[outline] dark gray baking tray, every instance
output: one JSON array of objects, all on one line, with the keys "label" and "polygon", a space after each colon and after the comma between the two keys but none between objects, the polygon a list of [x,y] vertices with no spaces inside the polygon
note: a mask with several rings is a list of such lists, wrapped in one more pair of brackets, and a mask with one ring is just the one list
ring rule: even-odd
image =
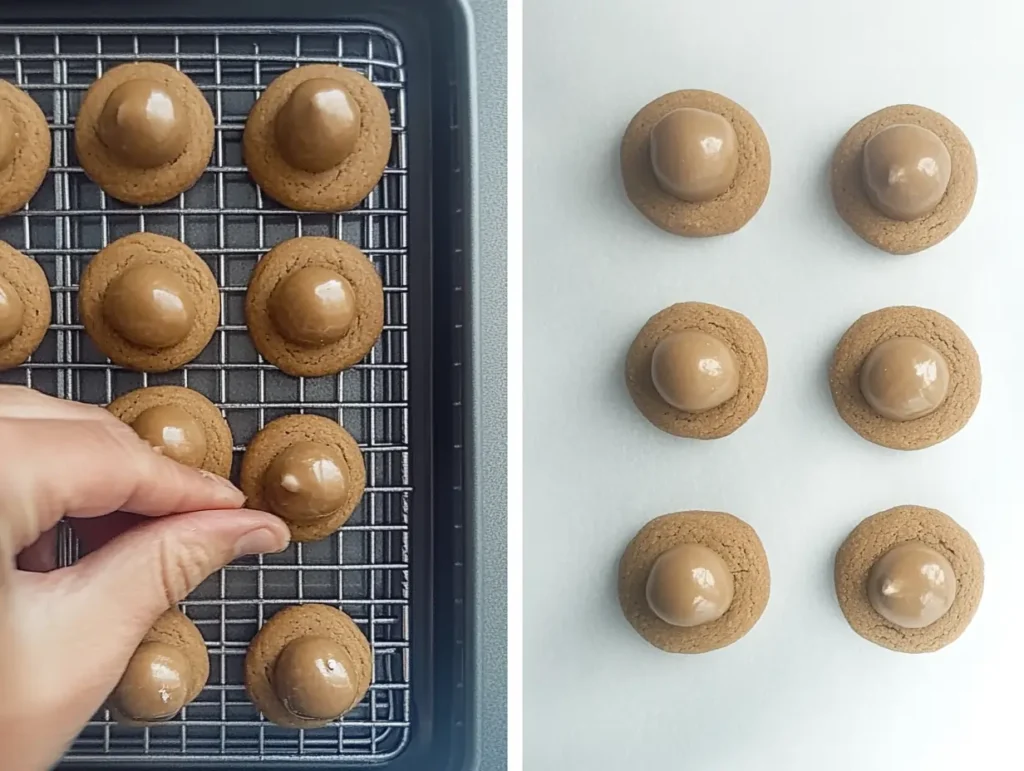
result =
[{"label": "dark gray baking tray", "polygon": [[[235,434],[236,466],[247,441],[266,421],[291,412],[319,413],[339,420],[359,441],[367,460],[368,486],[363,504],[340,533],[322,542],[292,546],[282,554],[237,562],[203,584],[182,606],[204,634],[211,658],[211,678],[202,695],[171,723],[150,729],[123,728],[101,711],[72,748],[64,766],[149,768],[370,766],[412,770],[472,768],[475,756],[475,689],[470,675],[473,637],[467,528],[472,522],[462,482],[470,471],[463,398],[468,348],[466,313],[471,146],[468,130],[469,44],[466,15],[458,2],[208,3],[186,1],[175,3],[7,3],[0,35],[0,76],[20,85],[38,101],[53,126],[53,171],[28,207],[0,222],[0,236],[39,261],[52,282],[54,322],[41,348],[26,366],[0,375],[0,381],[22,383],[61,397],[99,403],[144,384],[175,383],[201,391],[221,407]],[[295,214],[262,195],[246,174],[239,147],[246,114],[261,89],[285,69],[305,62],[336,62],[360,70],[380,86],[392,110],[394,151],[382,182],[358,209],[339,215]],[[245,332],[242,306],[248,275],[258,256],[283,239],[301,234],[338,236],[362,248],[379,268],[386,289],[386,319],[381,339],[363,363],[335,378],[289,378],[259,359]],[[72,124],[85,89],[106,68],[134,59],[166,61],[188,73],[208,97],[217,120],[217,141],[209,169],[195,188],[161,207],[128,207],[107,197],[85,178],[74,156]],[[208,261],[221,287],[223,312],[218,332],[204,353],[181,371],[147,376],[111,366],[81,331],[76,307],[78,278],[89,257],[116,237],[143,229],[183,239]],[[302,732],[276,728],[263,720],[241,688],[241,667],[247,643],[263,620],[285,605],[310,601],[334,604],[356,618],[376,652],[374,685],[359,707],[332,727]],[[76,548],[69,531],[62,541],[62,560],[74,559]]]}]

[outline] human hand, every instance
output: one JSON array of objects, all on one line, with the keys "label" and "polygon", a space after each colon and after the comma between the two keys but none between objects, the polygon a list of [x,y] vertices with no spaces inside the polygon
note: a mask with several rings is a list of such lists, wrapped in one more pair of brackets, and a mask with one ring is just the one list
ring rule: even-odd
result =
[{"label": "human hand", "polygon": [[[117,684],[131,656],[147,630],[163,611],[185,598],[204,579],[239,555],[281,551],[288,543],[289,531],[280,519],[268,513],[241,509],[245,496],[226,480],[183,466],[156,453],[126,425],[101,408],[53,398],[16,386],[0,386],[0,746],[7,771],[41,771],[55,762]],[[56,524],[66,515],[88,553],[71,567],[56,569]]]}]

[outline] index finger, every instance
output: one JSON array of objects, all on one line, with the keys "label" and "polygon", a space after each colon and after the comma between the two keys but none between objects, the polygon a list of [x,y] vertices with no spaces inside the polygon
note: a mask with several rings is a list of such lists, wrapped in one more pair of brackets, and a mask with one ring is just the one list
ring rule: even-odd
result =
[{"label": "index finger", "polygon": [[0,517],[10,520],[15,553],[35,540],[39,534],[55,525],[61,517],[92,517],[120,510],[153,517],[182,512],[241,507],[245,496],[228,481],[212,474],[184,466],[153,451],[130,427],[116,420],[0,420]]}]

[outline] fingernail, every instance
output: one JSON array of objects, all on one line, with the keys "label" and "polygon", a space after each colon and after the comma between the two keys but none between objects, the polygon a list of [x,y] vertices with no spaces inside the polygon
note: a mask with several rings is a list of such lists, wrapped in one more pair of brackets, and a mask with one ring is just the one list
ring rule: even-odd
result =
[{"label": "fingernail", "polygon": [[260,528],[254,531],[250,531],[239,538],[235,545],[235,556],[263,554],[280,552],[287,546],[287,542],[283,542],[280,536],[272,531],[264,528]]},{"label": "fingernail", "polygon": [[241,491],[228,479],[203,469],[197,469],[202,476],[208,480],[218,482],[218,483],[236,493],[241,493]]}]

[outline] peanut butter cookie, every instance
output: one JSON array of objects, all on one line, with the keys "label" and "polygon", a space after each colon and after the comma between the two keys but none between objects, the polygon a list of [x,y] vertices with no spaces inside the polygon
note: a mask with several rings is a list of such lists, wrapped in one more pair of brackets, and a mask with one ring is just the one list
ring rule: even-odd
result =
[{"label": "peanut butter cookie", "polygon": [[289,415],[270,422],[251,441],[241,462],[240,487],[247,497],[247,506],[276,514],[288,524],[293,541],[310,541],[322,539],[335,531],[347,521],[361,500],[366,482],[365,464],[357,443],[346,430],[330,419],[315,415]]},{"label": "peanut butter cookie", "polygon": [[[755,625],[767,605],[770,589],[770,573],[767,559],[759,537],[748,524],[727,512],[687,511],[660,516],[646,524],[628,545],[619,563],[618,596],[624,615],[637,632],[654,646],[671,653],[701,653],[728,646],[741,638]],[[705,579],[698,586],[692,579],[694,565]]]},{"label": "peanut butter cookie", "polygon": [[38,105],[29,95],[19,88],[5,81],[0,81],[0,215],[5,215],[20,209],[32,198],[44,181],[51,159],[52,142],[47,119]]},{"label": "peanut butter cookie", "polygon": [[284,608],[269,619],[251,642],[245,660],[245,686],[253,702],[271,722],[286,728],[316,728],[333,722],[360,702],[370,687],[373,673],[373,655],[368,641],[351,618],[340,610],[320,604],[308,604]]},{"label": "peanut butter cookie", "polygon": [[289,374],[297,376],[319,376],[336,373],[359,362],[372,348],[383,330],[384,304],[381,280],[374,266],[358,248],[339,240],[325,237],[300,237],[281,242],[259,261],[251,275],[245,305],[247,325],[255,347],[270,362]]},{"label": "peanut butter cookie", "polygon": [[984,566],[981,554],[970,534],[943,512],[919,506],[899,506],[866,518],[849,535],[836,554],[834,575],[837,598],[843,613],[852,628],[867,640],[899,652],[918,653],[936,651],[955,641],[969,625],[980,603],[984,582]]},{"label": "peanut butter cookie", "polygon": [[188,246],[172,238],[150,233],[134,233],[111,243],[90,260],[81,278],[79,294],[79,313],[86,331],[100,350],[116,364],[144,372],[163,372],[179,367],[195,358],[209,343],[217,327],[220,310],[220,295],[216,280],[207,264]]},{"label": "peanut butter cookie", "polygon": [[[661,96],[642,108],[631,121],[623,137],[620,155],[622,176],[628,198],[645,217],[664,230],[682,236],[702,237],[731,233],[742,227],[758,212],[768,192],[771,170],[770,147],[761,128],[750,112],[731,100],[714,92],[699,90],[681,90]],[[699,174],[690,173],[697,166]]]},{"label": "peanut butter cookie", "polygon": [[389,108],[381,91],[360,73],[336,65],[316,64],[292,69],[276,78],[267,88],[252,109],[246,123],[243,139],[244,157],[253,178],[269,195],[284,205],[296,210],[337,212],[351,209],[360,203],[380,180],[390,155],[391,129]]}]

